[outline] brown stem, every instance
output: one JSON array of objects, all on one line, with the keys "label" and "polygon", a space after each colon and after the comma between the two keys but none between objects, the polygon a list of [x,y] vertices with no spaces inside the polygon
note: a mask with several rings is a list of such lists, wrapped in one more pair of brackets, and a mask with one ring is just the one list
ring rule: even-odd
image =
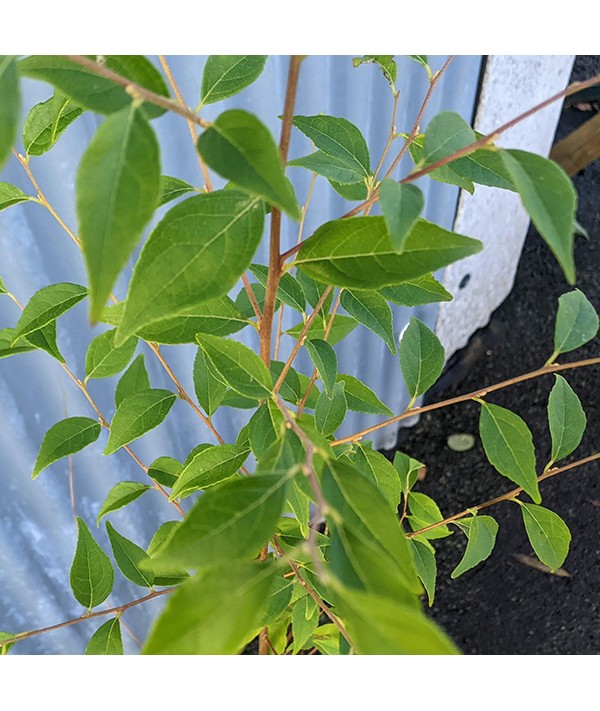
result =
[{"label": "brown stem", "polygon": [[138,84],[98,63],[91,60],[84,56],[78,55],[67,55],[68,59],[81,66],[93,73],[125,88],[126,92],[143,100],[171,111],[204,128],[208,128],[211,124],[198,116],[192,111],[186,107],[175,102],[166,97],[146,89]]},{"label": "brown stem", "polygon": [[[277,290],[281,274],[282,263],[280,253],[281,212],[273,206],[271,213],[270,243],[269,258],[269,267],[263,312],[260,327],[260,351],[262,360],[267,366],[270,362],[272,326],[275,307]],[[284,110],[280,141],[280,149],[283,165],[286,164],[290,140],[294,108],[300,68],[303,57],[295,55],[290,58]]]},{"label": "brown stem", "polygon": [[[470,508],[436,523],[415,531],[407,533],[406,536],[410,538],[426,532],[443,525],[456,521],[469,515],[474,508],[478,511],[489,507],[501,502],[510,500],[516,497],[523,491],[523,487],[518,487],[510,491],[476,506]],[[599,452],[561,467],[549,469],[537,477],[537,481],[540,482],[561,473],[600,459],[600,452]]]},{"label": "brown stem", "polygon": [[396,121],[397,111],[400,94],[398,91],[394,96],[391,124],[389,134],[383,151],[378,164],[373,174],[375,179],[376,179],[383,165],[384,161],[395,138],[396,134]]},{"label": "brown stem", "polygon": [[29,638],[48,632],[63,628],[101,616],[111,615],[119,615],[131,608],[154,598],[171,593],[177,589],[177,587],[172,587],[158,591],[154,591],[147,595],[123,605],[86,614],[55,625],[26,632],[15,635],[11,638],[2,641],[2,646],[22,641]]},{"label": "brown stem", "polygon": [[[206,166],[199,152],[196,148],[197,139],[198,137],[195,123],[187,116],[186,121],[194,147],[194,151],[197,157],[205,183],[205,191],[209,192],[213,190],[210,175]],[[191,110],[184,101],[183,96],[176,82],[164,55],[158,55],[159,60],[165,74],[181,107],[191,112]]]},{"label": "brown stem", "polygon": [[358,441],[363,437],[383,427],[400,421],[409,417],[478,398],[483,398],[489,393],[532,379],[542,376],[566,370],[600,364],[600,356],[575,362],[545,366],[539,369],[480,389],[472,392],[435,403],[420,407],[408,409],[403,413],[349,436],[333,441],[332,446]]}]

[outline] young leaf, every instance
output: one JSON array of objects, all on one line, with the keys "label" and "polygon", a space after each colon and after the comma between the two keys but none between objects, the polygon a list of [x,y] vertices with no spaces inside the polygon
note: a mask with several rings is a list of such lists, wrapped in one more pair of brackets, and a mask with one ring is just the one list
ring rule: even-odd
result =
[{"label": "young leaf", "polygon": [[15,142],[20,118],[21,98],[17,68],[16,57],[9,55],[0,55],[0,95],[3,99],[0,103],[0,169],[9,156]]},{"label": "young leaf", "polygon": [[562,167],[550,160],[539,155],[519,150],[502,150],[502,156],[506,167],[526,209],[533,223],[554,254],[562,269],[569,284],[575,284],[575,267],[573,253],[573,229],[577,200],[577,194],[570,179]]},{"label": "young leaf", "polygon": [[195,455],[192,459],[180,472],[171,492],[170,500],[177,498],[185,498],[194,492],[214,485],[233,476],[240,468],[250,452],[247,447],[226,444],[206,448]]},{"label": "young leaf", "polygon": [[123,507],[136,500],[152,487],[148,485],[130,481],[124,481],[118,483],[110,490],[99,511],[96,522],[97,526],[104,516]]},{"label": "young leaf", "polygon": [[289,161],[288,165],[294,167],[300,167],[323,176],[333,182],[347,186],[358,184],[364,187],[364,179],[362,170],[357,167],[348,167],[347,161],[340,158],[329,155],[322,151],[316,151],[305,156]]},{"label": "young leaf", "polygon": [[158,207],[162,206],[173,200],[190,192],[194,192],[196,189],[191,185],[185,181],[175,177],[163,175],[160,178],[159,196]]},{"label": "young leaf", "polygon": [[237,282],[250,263],[262,236],[264,216],[260,201],[235,190],[192,196],[170,209],[151,234],[142,251],[133,273],[124,314],[119,329],[119,341],[155,321],[168,317],[198,313],[198,309],[207,301],[225,295]]},{"label": "young leaf", "polygon": [[410,59],[422,66],[426,71],[431,81],[432,76],[432,72],[429,66],[428,61],[428,55],[405,55]]},{"label": "young leaf", "polygon": [[[132,104],[132,98],[123,87],[88,70],[64,56],[46,56],[30,56],[17,62],[20,75],[49,83],[73,99],[75,103],[102,114],[111,114]],[[103,66],[150,90],[164,96],[168,96],[169,92],[160,73],[146,57],[138,55],[105,55],[102,59]],[[143,106],[143,113],[150,118],[162,115],[166,109],[146,102]],[[96,56],[87,58],[96,61]]]},{"label": "young leaf", "polygon": [[221,559],[220,566],[201,571],[183,584],[169,599],[164,610],[154,624],[143,649],[143,654],[238,654],[251,639],[259,633],[261,619],[265,614],[274,580],[275,568],[270,562],[244,562],[228,561],[224,564]]},{"label": "young leaf", "polygon": [[343,290],[341,297],[341,305],[346,311],[374,333],[383,339],[394,356],[396,352],[392,313],[385,299],[375,291]]},{"label": "young leaf", "polygon": [[111,524],[107,521],[106,526],[110,542],[115,560],[119,568],[125,577],[133,583],[142,587],[152,587],[154,582],[154,575],[144,568],[140,568],[140,563],[151,560],[144,550],[117,532]]},{"label": "young leaf", "polygon": [[123,655],[123,649],[119,617],[115,617],[102,624],[91,637],[84,653],[86,655]]},{"label": "young leaf", "polygon": [[26,342],[48,353],[60,362],[64,364],[65,360],[57,346],[56,337],[56,320],[53,320],[40,329],[33,331],[21,340]]},{"label": "young leaf", "polygon": [[444,349],[436,335],[422,322],[412,316],[400,342],[399,353],[400,365],[409,394],[413,400],[431,387],[437,380],[443,370],[445,359]]},{"label": "young leaf", "polygon": [[[303,291],[297,280],[288,273],[281,274],[281,276],[278,287],[277,298],[287,305],[301,313],[305,312],[306,302]],[[250,268],[252,272],[263,286],[267,287],[268,271],[268,267],[254,263]]]},{"label": "young leaf", "polygon": [[393,286],[384,287],[379,291],[385,299],[399,305],[411,307],[443,301],[452,301],[452,295],[438,282],[434,279],[432,275],[428,274],[421,277]]},{"label": "young leaf", "polygon": [[[444,518],[437,504],[432,498],[425,494],[411,491],[408,497],[408,509],[411,515],[408,518],[411,528],[415,531],[437,524],[444,519]],[[451,535],[452,531],[444,524],[431,529],[420,534],[423,538],[430,539],[434,539],[443,538]]]},{"label": "young leaf", "polygon": [[83,113],[83,109],[66,96],[55,93],[51,98],[34,106],[27,115],[23,128],[23,143],[27,154],[34,156],[42,155],[51,149],[69,125],[73,122]]},{"label": "young leaf", "polygon": [[110,426],[110,433],[104,454],[108,455],[113,453],[123,446],[140,437],[160,424],[166,417],[177,398],[176,394],[164,389],[146,389],[138,392],[125,398],[118,407]]},{"label": "young leaf", "polygon": [[366,142],[359,129],[347,119],[325,115],[307,116],[295,115],[292,123],[313,142],[317,148],[336,159],[347,168],[355,172],[358,176],[367,177],[371,175],[369,151]]},{"label": "young leaf", "polygon": [[222,176],[232,181],[239,187],[261,198],[285,212],[294,220],[300,220],[300,211],[292,185],[285,176],[280,153],[269,131],[254,115],[242,110],[230,110],[221,114],[211,126],[200,135],[197,146],[200,153],[207,164]]},{"label": "young leaf", "polygon": [[85,417],[72,417],[60,421],[51,427],[46,433],[35,463],[32,478],[36,479],[41,471],[57,460],[80,451],[90,444],[98,439],[101,429],[99,422]]},{"label": "young leaf", "polygon": [[315,423],[318,429],[323,435],[327,436],[335,432],[343,422],[347,411],[347,404],[344,392],[344,383],[341,381],[335,383],[331,397],[325,392],[321,393],[316,404],[315,411]]},{"label": "young leaf", "polygon": [[81,301],[87,294],[87,290],[83,287],[75,284],[65,283],[58,283],[42,288],[33,295],[24,309],[15,329],[14,343],[21,338],[38,330],[50,323]]},{"label": "young leaf", "polygon": [[[145,366],[144,355],[140,353],[125,372],[117,384],[115,392],[115,404],[117,408],[124,399],[128,396],[151,387],[148,374]],[[124,347],[130,342],[128,341],[123,347]]]},{"label": "young leaf", "polygon": [[[0,182],[0,211],[12,206],[29,201],[35,201],[34,197],[28,195],[18,188],[8,183]],[[5,289],[4,291],[0,293],[6,293]]]},{"label": "young leaf", "polygon": [[400,451],[396,451],[394,455],[393,464],[399,475],[402,491],[406,497],[417,481],[419,470],[425,465]]},{"label": "young leaf", "polygon": [[455,579],[488,558],[494,548],[498,527],[497,522],[490,516],[482,516],[478,515],[470,519],[465,519],[457,522],[460,527],[467,535],[468,541],[463,557],[451,574],[451,578]]},{"label": "young leaf", "polygon": [[532,435],[526,424],[518,415],[500,406],[483,403],[480,418],[480,436],[487,458],[495,469],[522,488],[538,504],[541,500],[537,479],[535,453]]},{"label": "young leaf", "polygon": [[76,203],[80,236],[90,284],[90,317],[93,322],[97,321],[118,276],[139,241],[143,229],[152,216],[158,202],[160,177],[159,147],[155,134],[139,109],[134,105],[109,116],[100,126],[86,150],[79,165],[76,183]]},{"label": "young leaf", "polygon": [[325,387],[327,395],[331,398],[336,381],[337,371],[337,357],[332,347],[325,341],[321,339],[313,339],[305,341],[305,346],[310,357]]},{"label": "young leaf", "polygon": [[[359,323],[352,317],[336,314],[328,335],[327,342],[332,346],[337,344],[353,331]],[[326,325],[318,317],[312,324],[307,333],[307,338],[312,340],[317,339],[324,340]],[[299,337],[304,328],[304,323],[302,322],[284,332],[296,339]]]},{"label": "young leaf", "polygon": [[395,84],[397,77],[397,66],[393,55],[365,55],[367,56],[357,57],[352,60],[353,66],[356,67],[366,63],[373,63],[379,66],[384,76],[389,83],[395,96],[396,92]]},{"label": "young leaf", "polygon": [[432,545],[426,540],[422,541],[413,536],[409,541],[418,575],[427,593],[429,608],[434,604],[437,570],[435,551]]},{"label": "young leaf", "polygon": [[272,382],[270,374],[267,368],[256,353],[246,346],[235,341],[205,334],[198,334],[196,340],[209,359],[214,370],[223,382],[244,397],[256,399],[264,399],[270,395],[272,388]]},{"label": "young leaf", "polygon": [[474,131],[461,116],[452,112],[441,112],[432,118],[428,125],[424,142],[424,158],[426,163],[430,164],[442,159],[475,142],[476,138]]},{"label": "young leaf", "polygon": [[378,398],[374,392],[355,377],[347,374],[339,374],[336,379],[339,382],[344,382],[345,389],[345,393],[348,409],[355,411],[369,414],[392,415],[391,410]]},{"label": "young leaf", "polygon": [[264,474],[232,479],[209,489],[199,499],[153,561],[153,568],[156,573],[162,573],[163,569],[179,565],[193,568],[218,565],[224,560],[249,559],[256,556],[275,530],[284,502],[289,476]]},{"label": "young leaf", "polygon": [[422,192],[417,186],[410,184],[400,184],[392,179],[383,179],[379,191],[381,208],[394,250],[398,253],[402,253],[407,238],[424,208],[424,198]]},{"label": "young leaf", "polygon": [[296,264],[299,270],[318,281],[345,287],[369,289],[396,284],[419,277],[480,251],[482,247],[481,242],[445,230],[422,219],[418,220],[406,241],[404,251],[401,255],[396,254],[390,239],[384,218],[377,216],[355,217],[350,220],[335,220],[324,224],[306,241],[298,254]]},{"label": "young leaf", "polygon": [[70,583],[74,596],[79,603],[90,610],[104,601],[112,591],[114,580],[114,572],[110,560],[92,536],[83,520],[77,516],[78,534],[77,544],[73,562],[70,571]]},{"label": "young leaf", "polygon": [[319,620],[320,608],[311,596],[307,594],[298,600],[294,605],[292,611],[293,654],[296,654],[308,643],[318,626]]},{"label": "young leaf", "polygon": [[556,379],[548,400],[548,419],[552,442],[551,462],[559,461],[573,452],[579,445],[585,431],[587,420],[579,399],[566,380],[558,374],[554,374]]},{"label": "young leaf", "polygon": [[95,336],[90,344],[86,353],[85,366],[86,379],[110,377],[122,371],[129,363],[137,346],[137,338],[130,338],[118,348],[114,344],[115,328]]},{"label": "young leaf", "polygon": [[263,71],[267,56],[255,55],[210,55],[207,60],[204,69],[202,80],[200,106],[217,102],[238,93],[255,81]]},{"label": "young leaf", "polygon": [[226,387],[217,377],[212,366],[212,364],[208,357],[202,349],[198,348],[193,367],[193,376],[194,388],[199,404],[210,417],[218,408],[222,401],[226,391]]},{"label": "young leaf", "polygon": [[540,560],[549,567],[552,573],[561,567],[567,556],[570,547],[571,535],[569,529],[560,516],[544,507],[531,504],[525,504],[519,501],[527,534],[533,549]]},{"label": "young leaf", "polygon": [[554,339],[554,352],[551,361],[559,354],[569,352],[583,345],[595,337],[598,331],[599,325],[598,315],[593,306],[578,288],[559,297]]}]

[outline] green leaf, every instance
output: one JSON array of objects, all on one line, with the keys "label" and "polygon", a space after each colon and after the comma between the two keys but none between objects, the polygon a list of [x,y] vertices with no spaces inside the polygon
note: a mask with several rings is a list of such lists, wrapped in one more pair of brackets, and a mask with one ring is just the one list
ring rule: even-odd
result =
[{"label": "green leaf", "polygon": [[294,167],[300,167],[323,176],[336,183],[346,185],[353,185],[358,184],[364,186],[364,178],[362,169],[358,167],[348,167],[347,161],[341,158],[332,156],[322,151],[316,151],[305,156],[289,161],[288,165]]},{"label": "green leaf", "polygon": [[[36,201],[36,198],[28,195],[18,188],[8,183],[0,182],[0,211],[12,206],[29,201]],[[1,293],[6,293],[6,290],[0,292]]]},{"label": "green leaf", "polygon": [[170,497],[171,501],[177,498],[183,499],[196,491],[207,488],[233,476],[243,464],[250,451],[247,447],[236,445],[225,444],[225,445],[212,446],[197,453],[193,458],[180,472]]},{"label": "green leaf", "polygon": [[214,370],[222,381],[242,396],[255,399],[264,399],[270,396],[272,389],[272,382],[270,374],[267,368],[256,353],[246,346],[235,341],[206,334],[198,334],[196,340],[209,359]]},{"label": "green leaf", "polygon": [[8,55],[0,55],[0,95],[3,99],[0,103],[0,169],[11,153],[17,134],[20,119],[21,107],[21,98],[17,68],[16,57]]},{"label": "green leaf", "polygon": [[347,411],[347,404],[344,392],[344,381],[335,382],[331,397],[326,392],[322,392],[318,399],[315,409],[315,422],[318,429],[322,434],[326,436],[334,433],[343,422]]},{"label": "green leaf", "polygon": [[123,649],[119,617],[117,616],[102,624],[91,637],[84,653],[86,655],[123,655]]},{"label": "green leaf", "polygon": [[41,328],[28,334],[23,340],[39,349],[43,350],[62,363],[66,362],[57,346],[56,339],[56,319]]},{"label": "green leaf", "polygon": [[293,605],[292,614],[293,652],[295,655],[307,644],[316,630],[319,622],[320,608],[310,595],[305,595]]},{"label": "green leaf", "polygon": [[144,360],[144,354],[139,354],[122,376],[117,384],[115,394],[115,402],[116,408],[128,396],[151,387]]},{"label": "green leaf", "polygon": [[115,329],[111,329],[95,337],[90,344],[86,353],[85,366],[86,379],[110,377],[119,373],[129,364],[137,346],[137,338],[131,338],[119,347],[115,347],[114,341]]},{"label": "green leaf", "polygon": [[301,214],[292,185],[285,176],[280,153],[276,144],[268,130],[257,117],[245,111],[239,110],[230,110],[221,114],[211,126],[200,135],[197,146],[204,161],[220,175],[232,181],[239,187],[261,198],[285,212],[294,220],[299,220]]},{"label": "green leaf", "polygon": [[47,286],[36,292],[25,307],[15,329],[15,336],[13,342],[38,330],[50,323],[81,301],[87,294],[86,288],[78,285],[69,283],[59,283]]},{"label": "green leaf", "polygon": [[511,176],[504,163],[501,150],[488,148],[477,150],[470,154],[451,162],[452,169],[462,176],[478,184],[509,190],[516,191]]},{"label": "green leaf", "polygon": [[327,395],[331,398],[333,395],[333,390],[336,383],[337,371],[337,357],[335,352],[329,343],[321,339],[312,339],[306,341],[304,345],[325,387]]},{"label": "green leaf", "polygon": [[367,177],[371,175],[369,150],[362,134],[356,126],[346,119],[321,114],[314,116],[294,116],[293,124],[312,141],[320,151],[338,160],[339,164],[355,172],[358,176]]},{"label": "green leaf", "polygon": [[571,538],[571,533],[562,518],[555,513],[541,506],[519,502],[527,534],[533,549],[541,562],[548,566],[552,572],[562,566],[568,554]]},{"label": "green leaf", "polygon": [[154,582],[154,575],[144,568],[140,568],[141,561],[150,561],[149,555],[140,547],[117,532],[111,524],[107,521],[106,526],[110,542],[115,560],[119,568],[125,577],[133,583],[142,587],[152,587]]},{"label": "green leaf", "polygon": [[354,461],[356,466],[366,473],[372,476],[379,489],[384,495],[395,514],[399,505],[402,491],[399,474],[390,461],[381,453],[368,447],[358,444]]},{"label": "green leaf", "polygon": [[419,319],[411,317],[409,323],[400,341],[399,354],[400,365],[409,394],[413,400],[426,391],[435,383],[442,372],[445,360],[445,354],[444,349],[436,335]]},{"label": "green leaf", "polygon": [[[303,290],[298,282],[287,272],[282,274],[278,285],[277,298],[290,307],[301,313],[305,312],[306,302]],[[264,288],[267,286],[268,272],[268,267],[258,264],[254,264],[249,268]]]},{"label": "green leaf", "polygon": [[502,156],[506,167],[526,209],[533,223],[554,254],[562,269],[569,284],[575,284],[575,267],[573,253],[573,227],[577,202],[577,195],[572,182],[562,167],[547,158],[520,150],[504,150]]},{"label": "green leaf", "polygon": [[[471,180],[455,170],[454,171],[453,164],[447,164],[428,173],[428,176],[435,181],[455,185],[463,189],[467,190],[470,194],[474,194],[474,184]],[[426,164],[424,143],[426,138],[421,134],[414,139],[409,148],[409,152],[415,164],[418,168],[422,168]],[[406,134],[404,138],[409,138]]]},{"label": "green leaf", "polygon": [[78,533],[77,545],[73,562],[70,571],[70,583],[74,596],[79,603],[90,610],[104,601],[112,591],[114,580],[114,573],[112,565],[108,557],[91,535],[87,526],[81,518],[77,517]]},{"label": "green leaf", "polygon": [[339,374],[336,379],[339,382],[344,382],[345,389],[345,393],[348,409],[358,412],[370,414],[392,415],[391,410],[378,398],[374,392],[355,377],[347,374]]},{"label": "green leaf", "polygon": [[166,417],[177,398],[176,394],[164,389],[146,389],[138,392],[125,398],[117,409],[110,426],[110,433],[104,454],[108,455],[113,453],[123,446],[140,437],[160,424]]},{"label": "green leaf", "polygon": [[476,138],[474,131],[459,114],[451,112],[441,112],[432,118],[428,125],[424,142],[424,158],[426,163],[430,164],[442,159],[475,142]]},{"label": "green leaf", "polygon": [[188,193],[197,191],[194,187],[185,181],[175,177],[163,175],[160,178],[159,197],[158,206],[164,205],[171,201]]},{"label": "green leaf", "polygon": [[538,504],[541,500],[537,479],[535,452],[531,433],[527,425],[519,416],[507,409],[494,405],[482,403],[480,418],[480,436],[487,458],[497,471],[521,487]]},{"label": "green leaf", "polygon": [[85,417],[72,417],[60,421],[51,427],[46,433],[35,463],[32,478],[36,479],[40,472],[54,462],[62,458],[76,453],[98,439],[101,429],[99,422]]},{"label": "green leaf", "polygon": [[308,538],[310,530],[309,526],[310,522],[310,509],[311,497],[306,492],[302,483],[305,476],[303,473],[296,476],[292,481],[288,490],[287,503],[299,526],[302,534],[305,538]]},{"label": "green leaf", "polygon": [[139,242],[143,229],[152,216],[158,203],[160,176],[159,146],[154,132],[139,110],[134,105],[110,116],[102,123],[89,144],[79,164],[76,183],[76,203],[80,237],[90,284],[90,316],[93,322],[97,321],[119,274]]},{"label": "green leaf", "polygon": [[426,71],[430,80],[431,80],[432,76],[432,72],[429,66],[428,61],[428,55],[405,55],[409,58],[415,62],[421,65]]},{"label": "green leaf", "polygon": [[497,521],[489,516],[482,516],[478,515],[470,519],[459,520],[457,523],[467,536],[468,540],[467,546],[463,557],[451,574],[451,578],[455,579],[488,558],[494,548],[498,527]]},{"label": "green leaf", "polygon": [[11,328],[0,329],[0,359],[21,353],[29,352],[35,350],[35,346],[29,343],[27,339],[23,339],[18,346],[13,346],[15,329]]},{"label": "green leaf", "polygon": [[575,350],[594,338],[598,332],[599,320],[597,312],[585,296],[578,288],[573,291],[562,295],[558,298],[558,309],[556,319],[554,339],[554,353],[550,360],[551,362],[558,354]]},{"label": "green leaf", "polygon": [[[408,509],[410,513],[408,520],[413,531],[418,531],[423,528],[436,524],[443,520],[444,518],[437,504],[432,498],[425,494],[411,491],[408,497]],[[435,539],[447,537],[453,533],[446,524],[437,526],[429,531],[424,532],[419,535],[426,539]]]},{"label": "green leaf", "polygon": [[265,613],[274,579],[275,569],[271,563],[221,561],[221,566],[202,571],[186,582],[169,598],[164,610],[154,624],[143,650],[143,654],[238,654],[251,639],[259,633],[261,619]]},{"label": "green leaf", "polygon": [[174,485],[183,466],[179,461],[170,457],[159,457],[151,464],[148,470],[148,476],[159,483],[163,486],[170,487]]},{"label": "green leaf", "polygon": [[122,322],[119,327],[119,337],[121,341],[144,326],[168,317],[198,313],[205,302],[226,295],[249,265],[262,236],[264,215],[260,202],[236,190],[227,190],[190,197],[170,209],[151,234],[134,269]]},{"label": "green leaf", "polygon": [[249,441],[254,455],[258,461],[261,461],[263,456],[272,444],[276,441],[280,439],[285,429],[285,422],[282,413],[273,401],[268,401],[260,405],[248,423],[248,429]]},{"label": "green leaf", "polygon": [[0,276],[0,295],[5,294],[9,293],[8,292],[4,283],[4,282]]},{"label": "green leaf", "polygon": [[418,575],[427,593],[429,608],[433,605],[435,594],[437,572],[437,568],[434,549],[426,540],[422,541],[415,537],[408,540],[409,541]]},{"label": "green leaf", "polygon": [[263,71],[267,56],[255,55],[210,55],[205,65],[202,80],[200,106],[217,102],[234,95],[238,93],[255,81]]},{"label": "green leaf", "polygon": [[343,618],[352,641],[355,653],[375,655],[422,654],[433,655],[458,654],[459,650],[440,628],[420,611],[389,598],[336,586],[335,592],[339,607],[339,613]]},{"label": "green leaf", "polygon": [[139,498],[147,491],[152,488],[151,486],[131,481],[124,481],[116,484],[108,493],[99,511],[96,522],[97,526],[103,517],[125,506]]},{"label": "green leaf", "polygon": [[342,290],[341,305],[346,311],[383,340],[394,356],[396,352],[392,313],[385,299],[375,291],[350,290]]},{"label": "green leaf", "polygon": [[383,287],[380,292],[385,299],[399,305],[411,307],[443,301],[452,301],[452,295],[438,282],[434,279],[432,275],[428,274],[421,277],[393,286]]},{"label": "green leaf", "polygon": [[211,417],[218,408],[222,401],[226,391],[226,387],[217,377],[211,362],[203,350],[199,347],[194,361],[193,374],[194,389],[199,403],[208,415]]},{"label": "green leaf", "polygon": [[364,180],[351,184],[345,184],[330,179],[329,181],[334,190],[345,199],[351,201],[364,201],[368,196],[368,191],[367,186]]},{"label": "green leaf", "polygon": [[[73,99],[75,103],[102,114],[111,114],[132,104],[132,96],[121,86],[85,69],[65,56],[31,56],[17,62],[20,75],[49,83]],[[169,95],[168,90],[160,73],[146,57],[138,55],[107,55],[102,57],[103,66],[155,93],[165,96]],[[166,109],[146,102],[143,106],[143,113],[150,118],[162,115]],[[97,57],[89,56],[88,58],[96,61]]]},{"label": "green leaf", "polygon": [[193,568],[218,565],[224,560],[249,559],[255,557],[274,532],[284,503],[289,476],[264,474],[232,479],[210,488],[199,499],[183,521],[153,561],[154,571],[160,573],[165,568],[181,565]]},{"label": "green leaf", "polygon": [[555,383],[550,393],[548,403],[548,419],[552,442],[551,462],[553,463],[564,458],[573,452],[579,445],[584,434],[587,422],[586,416],[579,399],[566,380],[560,374],[555,374]]},{"label": "green leaf", "polygon": [[480,242],[445,230],[420,218],[406,240],[404,252],[399,255],[394,251],[383,216],[369,216],[328,222],[321,226],[304,244],[297,256],[296,267],[317,281],[344,287],[369,289],[396,284],[419,277],[480,251],[482,247]]},{"label": "green leaf", "polygon": [[400,451],[396,451],[394,455],[393,464],[399,475],[402,490],[406,497],[418,479],[419,470],[424,466],[421,462],[411,457]]},{"label": "green leaf", "polygon": [[[303,394],[300,382],[299,372],[290,367],[287,372],[285,377],[279,389],[278,394],[285,400],[292,403],[296,403],[301,399]],[[274,386],[278,379],[285,365],[282,361],[272,360],[269,365]]]},{"label": "green leaf", "polygon": [[396,93],[395,83],[397,78],[397,66],[393,55],[365,55],[365,56],[353,58],[352,62],[354,67],[367,63],[373,63],[379,66],[384,76],[391,86],[394,96]]},{"label": "green leaf", "polygon": [[[333,346],[337,344],[353,331],[359,323],[352,317],[336,314],[326,342]],[[313,321],[308,331],[307,338],[311,340],[318,339],[324,340],[326,325],[318,318]],[[295,326],[284,332],[297,340],[304,328],[304,321]]]},{"label": "green leaf", "polygon": [[397,253],[402,253],[407,238],[424,208],[424,198],[420,189],[413,184],[400,184],[392,179],[384,179],[380,185],[379,192],[381,209],[388,229],[393,247]]},{"label": "green leaf", "polygon": [[23,128],[23,144],[28,155],[37,156],[44,154],[52,148],[69,125],[73,122],[83,113],[83,109],[66,96],[55,93],[52,97],[41,103],[37,104],[28,112]]}]

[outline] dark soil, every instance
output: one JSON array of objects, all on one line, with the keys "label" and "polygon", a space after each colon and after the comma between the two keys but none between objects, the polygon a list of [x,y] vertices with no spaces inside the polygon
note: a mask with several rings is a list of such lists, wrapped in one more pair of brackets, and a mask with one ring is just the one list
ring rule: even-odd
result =
[{"label": "dark soil", "polygon": [[[599,654],[600,648],[600,463],[596,462],[554,477],[542,484],[543,505],[558,513],[567,523],[574,537],[564,568],[571,577],[557,577],[519,562],[514,554],[533,555],[517,505],[505,502],[488,510],[500,524],[496,547],[489,560],[454,581],[449,576],[462,554],[466,540],[461,533],[437,542],[438,584],[432,616],[449,633],[465,654]],[[492,317],[489,327],[475,335],[466,349],[457,356],[429,401],[443,400],[541,367],[552,352],[554,321],[558,297],[570,289],[549,249],[532,227],[528,235],[512,293]],[[405,431],[401,449],[427,463],[427,474],[419,489],[435,498],[446,516],[506,492],[513,487],[488,464],[478,436],[479,405],[468,403],[425,414],[415,428]],[[600,312],[600,161],[596,161],[574,178],[579,197],[578,220],[587,230],[591,239],[576,238],[577,285]],[[545,376],[493,394],[488,401],[510,408],[526,420],[533,433],[540,471],[549,457],[550,441],[546,418],[546,401],[555,377]],[[599,368],[589,367],[563,373],[580,398],[589,422],[583,441],[571,460],[580,459],[598,450],[600,442]],[[592,115],[571,107],[563,109],[556,139],[561,139]],[[582,80],[600,72],[600,56],[579,56],[571,80]],[[447,447],[447,437],[454,433],[470,433],[476,436],[475,448],[459,454]],[[565,362],[599,355],[599,338],[560,359]]]}]

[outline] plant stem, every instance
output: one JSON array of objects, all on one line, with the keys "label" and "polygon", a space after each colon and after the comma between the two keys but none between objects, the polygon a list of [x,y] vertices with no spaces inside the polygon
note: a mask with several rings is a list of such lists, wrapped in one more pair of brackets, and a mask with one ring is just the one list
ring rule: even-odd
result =
[{"label": "plant stem", "polygon": [[396,416],[349,436],[333,441],[332,446],[349,442],[359,441],[362,437],[391,424],[398,422],[409,417],[478,398],[483,398],[489,393],[532,379],[557,372],[600,364],[600,356],[575,362],[545,366],[539,369],[480,389],[472,392],[435,403],[415,408],[411,408]]},{"label": "plant stem", "polygon": [[98,63],[91,60],[84,56],[78,55],[67,55],[68,59],[81,66],[93,73],[125,88],[126,92],[139,97],[146,101],[171,111],[204,128],[208,128],[211,124],[198,116],[192,111],[186,107],[174,102],[168,98],[144,88],[138,84]]},{"label": "plant stem", "polygon": [[[478,511],[489,507],[501,502],[513,499],[523,491],[522,487],[518,487],[513,490],[473,507],[416,531],[407,533],[406,536],[410,538],[438,527],[456,521],[469,515],[474,508]],[[558,468],[553,468],[545,471],[537,477],[537,481],[540,482],[561,473],[600,459],[600,452]]]},{"label": "plant stem", "polygon": [[396,119],[399,100],[400,96],[400,92],[394,93],[394,98],[390,131],[383,151],[378,164],[373,175],[374,179],[376,179],[383,165],[384,161],[395,138],[396,134]]}]

